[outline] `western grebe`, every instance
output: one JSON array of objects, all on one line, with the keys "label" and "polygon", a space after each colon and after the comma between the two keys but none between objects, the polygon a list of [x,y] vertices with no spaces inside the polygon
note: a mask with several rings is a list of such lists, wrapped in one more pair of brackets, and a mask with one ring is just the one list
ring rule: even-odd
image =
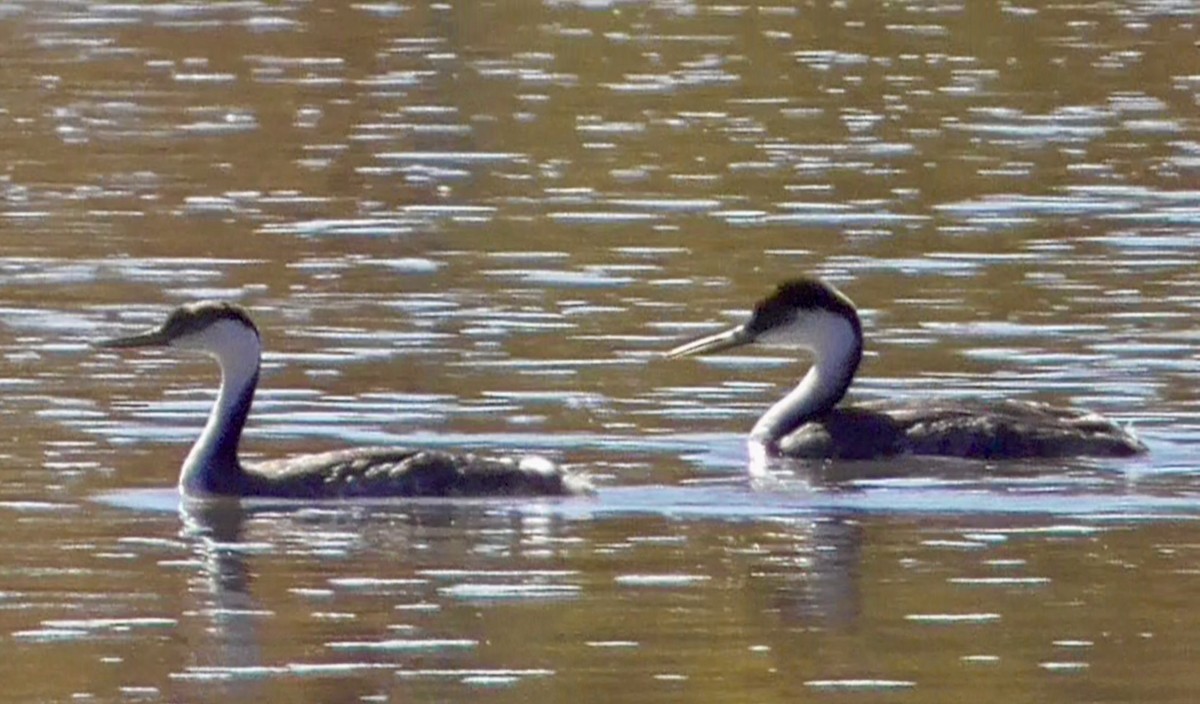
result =
[{"label": "western grebe", "polygon": [[282,459],[243,466],[238,457],[238,446],[258,382],[262,347],[258,330],[243,308],[222,302],[201,302],[177,307],[159,328],[140,334],[94,343],[99,348],[168,347],[205,353],[217,359],[222,373],[220,389],[203,431],[186,458],[178,481],[181,494],[192,496],[248,496],[290,498],[332,498],[420,496],[449,497],[560,495],[585,493],[590,489],[587,480],[541,457],[500,458],[386,447],[355,448]]},{"label": "western grebe", "polygon": [[715,352],[757,342],[790,344],[811,351],[813,364],[797,386],[763,414],[751,430],[749,441],[753,458],[768,456],[863,459],[902,454],[950,456],[981,459],[1083,456],[1127,456],[1147,451],[1146,446],[1129,431],[1095,413],[1054,407],[1043,403],[1009,400],[994,403],[947,401],[904,406],[886,401],[835,407],[848,390],[863,355],[863,333],[856,307],[844,294],[821,280],[805,277],[783,283],[757,303],[747,323],[679,346],[666,353],[669,358]]}]

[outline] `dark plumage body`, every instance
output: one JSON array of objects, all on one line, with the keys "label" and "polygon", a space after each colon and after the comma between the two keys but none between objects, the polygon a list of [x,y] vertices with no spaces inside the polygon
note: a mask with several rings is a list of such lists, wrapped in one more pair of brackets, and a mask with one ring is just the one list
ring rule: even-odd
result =
[{"label": "dark plumage body", "polygon": [[253,464],[246,467],[245,494],[307,499],[334,496],[343,498],[396,496],[452,498],[503,496],[565,495],[582,492],[586,486],[582,479],[565,474],[544,459],[540,468],[531,466],[530,461],[428,450],[412,450],[384,447],[347,449]]},{"label": "dark plumage body", "polygon": [[1085,456],[1127,457],[1146,451],[1144,445],[1127,431],[1099,415],[1032,402],[1005,400],[994,402],[950,402],[901,407],[885,402],[839,406],[801,425],[778,441],[778,451],[783,457],[865,459],[906,454],[943,456],[985,460]]}]

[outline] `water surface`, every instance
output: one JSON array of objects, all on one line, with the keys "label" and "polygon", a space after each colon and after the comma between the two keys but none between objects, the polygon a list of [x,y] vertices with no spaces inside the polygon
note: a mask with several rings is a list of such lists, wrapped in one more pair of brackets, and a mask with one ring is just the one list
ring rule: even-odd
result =
[{"label": "water surface", "polygon": [[[15,3],[0,10],[0,391],[5,427],[0,504],[0,640],[12,673],[2,700],[211,701],[253,697],[272,701],[589,698],[599,701],[796,700],[1192,701],[1197,626],[1190,607],[1198,569],[1196,319],[1200,66],[1191,4],[947,3],[724,5],[551,2],[521,7],[472,3],[71,3]],[[1134,461],[988,465],[928,460],[794,468],[766,486],[746,479],[742,433],[802,367],[786,349],[696,361],[659,358],[674,343],[735,321],[776,282],[803,272],[827,277],[860,305],[870,341],[855,398],[1017,397],[1090,407],[1137,427],[1153,452]],[[594,476],[597,496],[560,501],[180,507],[171,485],[214,393],[211,362],[159,353],[96,353],[87,341],[154,324],[175,304],[200,298],[234,299],[252,311],[269,351],[244,453],[252,458],[370,443],[539,451]]]}]

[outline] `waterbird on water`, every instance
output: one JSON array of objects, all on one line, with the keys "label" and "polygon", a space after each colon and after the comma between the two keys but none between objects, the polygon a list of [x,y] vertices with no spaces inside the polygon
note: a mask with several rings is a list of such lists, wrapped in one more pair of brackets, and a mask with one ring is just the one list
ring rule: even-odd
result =
[{"label": "waterbird on water", "polygon": [[259,332],[247,313],[238,306],[221,302],[200,302],[177,307],[160,327],[141,334],[96,342],[99,348],[165,347],[201,352],[215,358],[221,367],[221,386],[203,431],[184,461],[179,481],[180,492],[188,496],[278,497],[303,499],[366,497],[460,497],[566,495],[589,492],[588,481],[540,456],[499,457],[386,447],[353,448],[244,465],[238,459],[238,446],[258,382],[262,347]]},{"label": "waterbird on water", "polygon": [[1130,456],[1148,450],[1132,432],[1095,413],[1018,400],[1003,400],[995,403],[945,400],[906,404],[885,401],[837,406],[850,387],[863,355],[863,331],[857,311],[851,300],[831,285],[815,278],[805,277],[785,282],[756,304],[748,321],[731,329],[678,346],[665,354],[670,358],[716,352],[758,342],[790,345],[808,350],[813,356],[812,365],[796,387],[773,405],[758,420],[748,436],[752,459],[757,462],[773,457],[869,459],[903,454],[948,456],[978,459],[1003,459],[1080,456]]}]

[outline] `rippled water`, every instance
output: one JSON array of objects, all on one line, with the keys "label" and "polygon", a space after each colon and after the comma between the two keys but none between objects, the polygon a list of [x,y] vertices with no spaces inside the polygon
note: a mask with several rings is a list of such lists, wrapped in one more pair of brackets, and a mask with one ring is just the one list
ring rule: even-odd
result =
[{"label": "rippled water", "polygon": [[[0,8],[0,403],[7,430],[0,444],[0,639],[10,673],[1,700],[143,701],[497,699],[693,700],[1192,701],[1196,688],[1197,460],[1197,251],[1200,240],[1200,60],[1196,8],[1189,2],[732,5],[602,2],[515,5],[253,2],[11,3]],[[1137,427],[1153,451],[1137,461],[1001,465],[906,460],[803,468],[766,486],[746,479],[742,433],[800,368],[786,349],[674,362],[657,353],[738,318],[775,282],[804,271],[832,280],[860,305],[870,340],[855,398],[1024,397],[1091,407]],[[171,485],[212,398],[217,372],[207,360],[91,351],[87,341],[156,323],[172,305],[202,297],[238,300],[255,315],[268,350],[245,451],[255,457],[370,443],[540,451],[594,476],[597,496],[559,501],[180,507]]]}]

